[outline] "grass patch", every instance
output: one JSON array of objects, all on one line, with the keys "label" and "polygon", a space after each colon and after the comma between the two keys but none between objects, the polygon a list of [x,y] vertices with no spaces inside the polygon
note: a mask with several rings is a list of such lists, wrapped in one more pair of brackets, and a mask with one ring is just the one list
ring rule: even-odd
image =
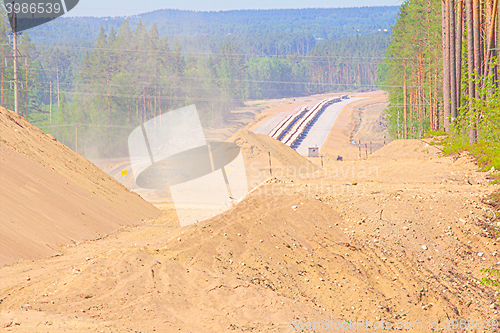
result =
[{"label": "grass patch", "polygon": [[[500,145],[495,143],[479,143],[474,145],[470,145],[463,138],[449,136],[445,139],[443,152],[445,155],[449,155],[467,151],[475,158],[481,172],[489,171],[492,167],[496,170],[500,170]],[[493,194],[491,198],[494,206],[496,210],[500,211],[500,191]],[[487,176],[493,185],[500,183],[500,174]]]},{"label": "grass patch", "polygon": [[472,155],[476,157],[478,163],[482,170],[487,171],[493,167],[498,171],[500,168],[500,149],[493,145],[479,144],[471,146],[467,149]]},{"label": "grass patch", "polygon": [[428,131],[425,135],[426,139],[427,137],[440,136],[444,136],[447,134],[442,130],[435,130],[433,131]]},{"label": "grass patch", "polygon": [[481,171],[489,171],[493,166],[496,170],[500,170],[500,146],[492,143],[487,144],[485,143],[481,143],[470,145],[462,139],[458,138],[452,138],[448,137],[444,143],[444,147],[443,151],[445,155],[449,155],[466,151],[470,153],[476,160]]},{"label": "grass patch", "polygon": [[[500,191],[495,193],[491,196],[491,197],[493,201],[493,206],[496,210],[500,211]],[[497,177],[497,183],[500,178],[500,177]]]}]

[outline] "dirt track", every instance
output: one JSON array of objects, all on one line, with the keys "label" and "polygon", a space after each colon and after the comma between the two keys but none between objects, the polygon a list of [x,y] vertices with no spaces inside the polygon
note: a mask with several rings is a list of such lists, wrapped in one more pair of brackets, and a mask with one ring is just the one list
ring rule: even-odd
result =
[{"label": "dirt track", "polygon": [[[100,240],[83,242],[58,248],[59,256],[35,261],[25,261],[0,269],[0,327],[16,332],[174,332],[222,332],[226,331],[293,332],[290,320],[344,322],[357,320],[403,322],[423,322],[423,330],[412,329],[407,332],[429,331],[426,321],[439,319],[443,326],[446,319],[498,319],[498,311],[492,305],[495,291],[478,283],[482,275],[478,269],[500,264],[498,253],[500,240],[493,237],[493,213],[485,198],[500,186],[489,186],[486,178],[490,173],[480,172],[468,155],[443,157],[438,147],[421,140],[393,141],[366,160],[357,160],[357,147],[349,147],[353,160],[340,162],[325,158],[325,168],[303,175],[273,173],[276,179],[269,179],[237,206],[217,217],[183,228],[177,227],[175,211],[166,209],[162,216],[135,227],[127,227]],[[368,127],[381,116],[368,110],[362,124]]]}]

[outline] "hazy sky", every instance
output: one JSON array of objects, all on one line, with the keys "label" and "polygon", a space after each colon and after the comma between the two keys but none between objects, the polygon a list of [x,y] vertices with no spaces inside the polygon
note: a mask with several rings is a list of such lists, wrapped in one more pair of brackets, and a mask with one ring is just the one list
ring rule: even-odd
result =
[{"label": "hazy sky", "polygon": [[214,11],[240,9],[265,9],[288,8],[313,8],[324,7],[328,8],[337,7],[383,6],[399,5],[402,0],[351,0],[347,1],[335,0],[80,0],[78,4],[67,16],[94,16],[98,17],[107,16],[127,16],[151,11],[159,9],[176,9],[206,11]]}]

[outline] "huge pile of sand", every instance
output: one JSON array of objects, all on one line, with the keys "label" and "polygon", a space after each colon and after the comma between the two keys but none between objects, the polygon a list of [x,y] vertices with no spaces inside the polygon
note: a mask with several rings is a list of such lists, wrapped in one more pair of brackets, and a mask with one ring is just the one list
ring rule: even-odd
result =
[{"label": "huge pile of sand", "polygon": [[302,174],[312,173],[320,168],[308,160],[289,147],[278,141],[266,135],[258,134],[245,130],[240,130],[227,140],[233,142],[239,146],[242,151],[244,157],[247,170],[247,175],[250,181],[250,187],[253,188],[258,184],[268,178],[273,177],[281,178],[286,177],[295,177]]},{"label": "huge pile of sand", "polygon": [[4,108],[0,109],[0,265],[20,259],[34,259],[56,253],[58,244],[94,238],[117,230],[120,226],[136,224],[142,219],[155,217],[160,213],[156,208],[128,190],[80,155],[75,153],[52,137],[46,135],[23,118]]}]

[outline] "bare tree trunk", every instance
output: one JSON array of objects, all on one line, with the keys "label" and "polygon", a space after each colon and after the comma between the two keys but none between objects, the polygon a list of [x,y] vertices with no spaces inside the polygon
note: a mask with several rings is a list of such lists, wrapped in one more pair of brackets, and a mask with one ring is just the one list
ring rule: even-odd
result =
[{"label": "bare tree trunk", "polygon": [[[496,49],[493,54],[494,55],[496,54],[497,56],[500,55],[500,49],[499,51],[500,45],[500,9],[498,8],[500,5],[498,1],[496,1],[496,14],[497,12],[496,19],[496,29],[494,30],[496,34],[496,43],[494,44]],[[495,69],[495,77],[496,87],[500,89],[500,64],[498,64]]]},{"label": "bare tree trunk", "polygon": [[407,128],[408,130],[407,123],[407,94],[406,75],[406,65],[405,68],[404,74],[403,89],[403,98],[404,118],[404,139],[406,139],[408,138],[407,133]]},{"label": "bare tree trunk", "polygon": [[[479,0],[478,14],[479,20],[479,49],[480,59],[479,57],[480,65],[480,70],[479,74],[482,78],[481,83],[481,87],[484,87],[485,79],[484,81],[483,77],[485,73],[484,70],[485,70],[484,66],[485,54],[485,46],[486,48],[484,32],[486,31],[484,14],[485,16],[484,5],[485,0]],[[480,94],[482,99],[486,97],[482,95],[484,94]]]},{"label": "bare tree trunk", "polygon": [[449,57],[450,59],[449,36],[449,17],[448,13],[449,9],[449,0],[442,0],[442,20],[443,60],[443,125],[444,129],[447,133],[450,129],[450,99],[451,97],[450,86]]},{"label": "bare tree trunk", "polygon": [[[499,51],[500,45],[500,9],[498,8],[500,5],[497,0],[496,5],[496,10],[497,14],[496,19],[496,29],[494,30],[496,33],[496,43],[494,44],[496,47],[496,51],[494,51],[498,57],[500,54],[500,49]],[[500,64],[498,64],[495,69],[495,77],[496,87],[500,89]]]},{"label": "bare tree trunk", "polygon": [[[410,109],[409,110],[409,114],[410,118],[412,118],[414,113],[415,108],[414,107],[414,93],[411,89],[410,91],[409,98],[409,105]],[[414,138],[413,134],[412,135],[412,139]],[[412,128],[413,130],[413,125]],[[411,132],[413,133],[414,133],[415,132]]]},{"label": "bare tree trunk", "polygon": [[456,105],[457,96],[456,83],[457,78],[456,73],[455,60],[456,54],[453,54],[456,52],[455,45],[455,15],[454,0],[449,0],[449,8],[448,12],[449,22],[449,42],[450,40],[449,49],[449,62],[448,62],[450,70],[450,79],[451,117],[451,122],[454,122],[457,114]]},{"label": "bare tree trunk", "polygon": [[[480,0],[472,0],[472,32],[474,36],[474,41],[473,45],[474,53],[474,69],[476,73],[475,78],[481,78],[481,30],[480,32],[481,25],[479,13]],[[478,110],[473,110],[477,114],[474,120],[476,121],[475,127],[476,135],[476,143],[479,134],[478,132],[480,116],[479,113],[481,112]],[[474,98],[479,99],[480,95],[479,90],[481,86],[481,83],[477,82],[474,85]]]},{"label": "bare tree trunk", "polygon": [[462,28],[463,22],[463,0],[457,0],[457,4],[456,9],[457,13],[456,30],[456,45],[455,43],[456,49],[455,59],[456,73],[456,90],[457,94],[456,103],[457,112],[456,116],[458,117],[459,113],[458,109],[460,108],[461,102],[461,77],[462,55],[462,40],[463,26]]},{"label": "bare tree trunk", "polygon": [[468,86],[469,108],[469,144],[473,144],[477,143],[476,122],[473,116],[472,100],[475,96],[475,85],[473,80],[474,76],[473,74],[474,70],[474,45],[473,22],[473,0],[466,0],[466,13],[467,25],[468,57],[467,61],[468,65]]},{"label": "bare tree trunk", "polygon": [[[487,45],[485,64],[486,69],[485,74],[490,74],[492,68],[489,67],[490,60],[494,57],[495,53],[495,31],[498,39],[499,31],[498,13],[499,9],[499,1],[495,0],[492,6],[489,17],[489,21],[490,23],[488,28],[487,41]],[[497,48],[500,45],[496,45]],[[491,3],[491,0],[488,2]]]},{"label": "bare tree trunk", "polygon": [[[480,18],[479,14],[480,0],[473,0],[473,9],[472,7],[473,15],[473,39],[474,61],[474,68],[476,72],[476,76],[479,77],[481,74],[481,60],[480,29]],[[480,85],[475,84],[475,92],[474,94],[475,98],[479,98],[479,91]]]},{"label": "bare tree trunk", "polygon": [[439,122],[438,100],[438,71],[436,70],[434,77],[434,123],[434,130],[438,130],[440,125]]}]

